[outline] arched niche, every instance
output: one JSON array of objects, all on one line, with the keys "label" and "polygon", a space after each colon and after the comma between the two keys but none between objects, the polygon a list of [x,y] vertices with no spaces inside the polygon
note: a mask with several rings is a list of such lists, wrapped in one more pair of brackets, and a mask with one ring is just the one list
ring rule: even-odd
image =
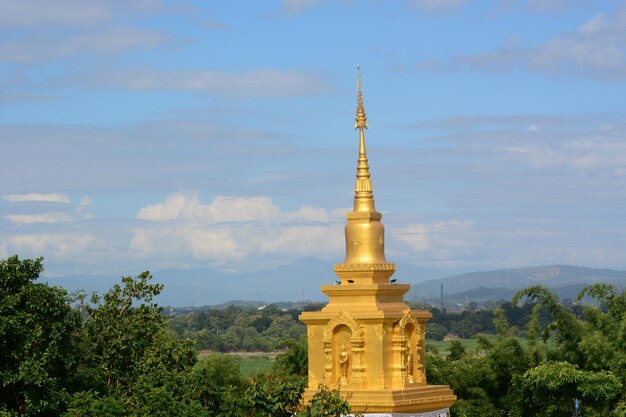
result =
[{"label": "arched niche", "polygon": [[[353,378],[353,370],[360,374],[361,370],[360,364],[362,352],[363,338],[363,333],[361,328],[357,321],[346,312],[340,312],[338,315],[328,322],[324,329],[323,334],[324,350],[326,355],[325,378],[326,382],[332,385],[339,384],[348,384]],[[357,379],[361,379],[360,375]]]}]

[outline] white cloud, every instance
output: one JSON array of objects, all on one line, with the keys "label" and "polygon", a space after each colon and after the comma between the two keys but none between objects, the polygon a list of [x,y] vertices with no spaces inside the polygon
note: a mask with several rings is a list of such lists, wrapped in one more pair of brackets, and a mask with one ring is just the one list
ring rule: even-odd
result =
[{"label": "white cloud", "polygon": [[[470,55],[459,55],[447,62],[428,60],[419,62],[414,66],[414,70],[473,70],[502,72],[520,69],[531,72],[545,73],[553,75],[566,74],[582,74],[607,79],[624,79],[626,75],[626,4],[609,13],[598,13],[582,25],[574,32],[551,38],[544,43],[536,46],[522,46],[519,42],[503,45],[489,52]],[[404,70],[405,66],[392,66],[393,69]]]},{"label": "white cloud", "polygon": [[0,4],[0,27],[15,27],[45,25],[87,25],[107,19],[111,18],[112,12],[106,5],[105,1],[81,0],[56,0],[52,1],[42,0],[32,0],[28,1],[18,0],[3,0]]},{"label": "white cloud", "polygon": [[165,202],[142,208],[139,212],[137,217],[142,220],[163,221],[180,219],[187,220],[199,220],[211,223],[253,221],[277,221],[283,216],[279,210],[268,197],[246,197],[238,198],[218,196],[209,204],[202,204],[196,194],[186,194],[176,193],[167,197]]},{"label": "white cloud", "polygon": [[238,260],[246,255],[236,243],[229,230],[225,229],[212,230],[201,228],[187,224],[182,226],[138,229],[134,231],[130,247],[132,251],[140,257],[147,258],[157,257],[161,259],[169,259],[179,257],[191,257],[197,260],[209,260],[219,264]]},{"label": "white cloud", "polygon": [[113,19],[116,15],[143,14],[165,12],[169,8],[159,0],[142,0],[136,1],[114,0],[25,0],[3,0],[0,4],[0,28],[54,26],[85,27]]},{"label": "white cloud", "polygon": [[82,210],[86,209],[95,205],[95,204],[91,198],[87,196],[83,196],[85,197],[82,197],[79,203],[78,209],[79,211]]},{"label": "white cloud", "polygon": [[122,27],[115,27],[95,32],[85,33],[81,32],[70,36],[58,37],[39,37],[16,39],[7,41],[0,45],[0,61],[26,63],[41,62],[78,55],[92,54],[103,55],[111,55],[121,53],[138,48],[151,49],[162,43],[167,38],[164,33],[152,30]]},{"label": "white cloud", "polygon": [[[594,135],[547,141],[534,141],[529,138],[519,140],[515,143],[507,141],[494,147],[494,151],[503,153],[529,163],[533,168],[557,168],[566,170],[571,173],[581,174],[586,173],[597,175],[604,173],[608,176],[615,177],[624,176],[626,164],[626,137],[622,136],[612,137],[608,131],[604,136]],[[535,128],[530,134],[538,132],[540,128]]]},{"label": "white cloud", "polygon": [[260,259],[259,265],[278,259],[291,259],[304,256],[331,258],[339,257],[343,246],[343,229],[339,223],[342,216],[335,210],[331,211],[308,206],[289,212],[284,212],[267,197],[215,197],[211,203],[203,204],[196,194],[177,193],[167,197],[163,203],[142,208],[137,215],[139,219],[153,221],[135,230],[130,247],[140,257],[165,260],[177,257],[191,257],[197,260],[206,260],[215,265],[226,267],[245,259]]},{"label": "white cloud", "polygon": [[253,197],[234,197],[216,196],[210,204],[203,204],[196,193],[176,193],[167,197],[165,202],[145,207],[139,210],[137,217],[139,219],[159,222],[175,220],[191,220],[209,223],[240,222],[277,222],[288,221],[327,222],[332,217],[338,217],[336,212],[330,213],[324,209],[308,206],[304,206],[294,212],[282,212],[278,206],[274,205],[271,198],[263,196]]},{"label": "white cloud", "polygon": [[93,214],[90,211],[93,206],[95,206],[95,204],[92,199],[87,196],[83,196],[85,197],[82,197],[77,208],[77,214],[83,218],[84,219],[89,219],[93,218]]},{"label": "white cloud", "polygon": [[176,70],[136,69],[127,71],[110,71],[85,75],[79,81],[92,88],[114,87],[137,91],[204,91],[235,98],[259,97],[278,98],[320,94],[330,90],[328,83],[318,74],[294,71],[285,71],[269,69],[255,70],[239,73],[231,73],[213,70]]},{"label": "white cloud", "polygon": [[94,236],[90,234],[82,234],[63,233],[50,235],[44,234],[15,235],[8,238],[8,245],[12,251],[30,256],[40,256],[44,254],[54,257],[60,257],[62,258],[85,254],[96,246],[100,245]]},{"label": "white cloud", "polygon": [[69,204],[70,202],[67,195],[63,194],[53,193],[48,194],[32,193],[26,194],[9,194],[3,195],[3,199],[4,199],[10,202],[39,202],[62,203]]},{"label": "white cloud", "polygon": [[29,214],[15,214],[5,215],[3,218],[12,222],[19,225],[31,224],[40,223],[62,223],[69,222],[73,219],[65,213],[61,212],[50,212],[52,213]]},{"label": "white cloud", "polygon": [[344,247],[343,234],[343,228],[338,225],[333,225],[329,226],[291,226],[280,229],[277,234],[266,239],[261,239],[259,243],[259,252],[277,255],[284,254],[290,257],[305,257],[316,256],[327,259],[338,258],[337,255],[341,253]]},{"label": "white cloud", "polygon": [[198,222],[181,222],[173,226],[169,224],[152,225],[134,230],[130,249],[139,257],[155,259],[162,262],[185,258],[208,261],[214,266],[242,268],[236,265],[237,262],[254,260],[253,264],[260,266],[271,264],[277,260],[283,261],[303,257],[316,257],[328,259],[340,258],[343,247],[343,231],[340,225],[324,226],[281,224],[258,224],[238,223],[221,226],[204,225]]},{"label": "white cloud", "polygon": [[295,212],[287,213],[287,218],[295,220],[302,220],[320,222],[324,223],[330,221],[330,216],[328,211],[324,209],[308,206],[303,206]]}]

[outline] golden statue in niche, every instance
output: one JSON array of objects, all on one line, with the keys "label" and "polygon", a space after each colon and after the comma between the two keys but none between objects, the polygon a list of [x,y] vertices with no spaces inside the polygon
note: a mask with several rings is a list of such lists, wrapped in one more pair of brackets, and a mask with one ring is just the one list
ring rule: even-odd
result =
[{"label": "golden statue in niche", "polygon": [[309,378],[303,399],[308,402],[318,389],[318,383],[339,387],[350,403],[353,413],[410,413],[405,416],[419,416],[426,412],[445,415],[449,407],[456,398],[448,386],[426,384],[424,348],[426,321],[432,317],[430,312],[410,309],[402,298],[411,285],[393,283],[389,280],[396,270],[395,264],[386,262],[385,252],[384,226],[381,222],[382,214],[375,209],[373,190],[365,144],[365,130],[368,125],[362,97],[360,72],[358,72],[357,87],[357,108],[354,127],[359,130],[359,148],[353,210],[346,214],[345,240],[346,255],[343,263],[334,265],[334,270],[341,280],[339,285],[322,286],[321,291],[329,297],[329,303],[319,312],[303,312],[299,318],[308,326]]},{"label": "golden statue in niche", "polygon": [[340,377],[340,380],[341,384],[346,384],[347,382],[348,357],[348,353],[346,352],[345,345],[341,345],[341,350],[339,354]]}]

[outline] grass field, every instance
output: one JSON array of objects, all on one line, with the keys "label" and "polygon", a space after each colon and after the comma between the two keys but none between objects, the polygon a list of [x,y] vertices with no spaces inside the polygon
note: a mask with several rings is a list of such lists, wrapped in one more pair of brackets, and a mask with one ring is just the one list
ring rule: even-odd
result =
[{"label": "grass field", "polygon": [[[268,371],[271,367],[277,355],[282,352],[234,352],[226,354],[240,357],[240,370],[243,376],[246,378],[258,372]],[[198,354],[199,359],[213,353],[206,351],[200,351]]]},{"label": "grass field", "polygon": [[[246,378],[258,372],[269,371],[276,357],[281,352],[256,352],[250,353],[246,352],[230,353],[239,356],[240,360],[240,368],[242,375]],[[434,346],[438,351],[441,356],[446,357],[450,352],[449,348],[450,340],[438,341],[427,340],[427,345]],[[478,339],[459,339],[466,351],[470,351],[476,347],[478,343]],[[497,340],[497,335],[485,335],[483,336],[493,343]],[[516,337],[525,348],[527,342],[526,337]],[[201,352],[199,356],[204,356],[208,352]]]},{"label": "grass field", "polygon": [[241,363],[240,370],[245,379],[253,374],[260,372],[267,371],[271,368],[277,354],[278,353],[264,353],[262,354],[247,354],[239,355],[241,360],[240,365]]}]

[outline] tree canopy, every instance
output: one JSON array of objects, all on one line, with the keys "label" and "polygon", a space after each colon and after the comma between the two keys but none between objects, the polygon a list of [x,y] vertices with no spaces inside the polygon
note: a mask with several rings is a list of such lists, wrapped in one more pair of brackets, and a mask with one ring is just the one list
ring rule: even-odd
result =
[{"label": "tree canopy", "polygon": [[[349,411],[349,407],[336,390],[322,388],[309,405],[301,404],[306,372],[306,342],[286,342],[286,351],[277,358],[274,372],[246,379],[241,375],[238,357],[221,354],[211,354],[198,361],[193,342],[177,336],[167,329],[168,319],[153,300],[162,290],[162,285],[153,283],[150,273],[144,272],[135,277],[126,276],[103,295],[79,293],[71,297],[64,289],[36,282],[43,269],[42,259],[22,260],[15,256],[0,262],[0,416],[65,416],[69,417],[114,416],[173,416],[228,417],[294,416],[338,416]],[[284,338],[286,326],[274,320],[258,320],[255,324]]]}]

